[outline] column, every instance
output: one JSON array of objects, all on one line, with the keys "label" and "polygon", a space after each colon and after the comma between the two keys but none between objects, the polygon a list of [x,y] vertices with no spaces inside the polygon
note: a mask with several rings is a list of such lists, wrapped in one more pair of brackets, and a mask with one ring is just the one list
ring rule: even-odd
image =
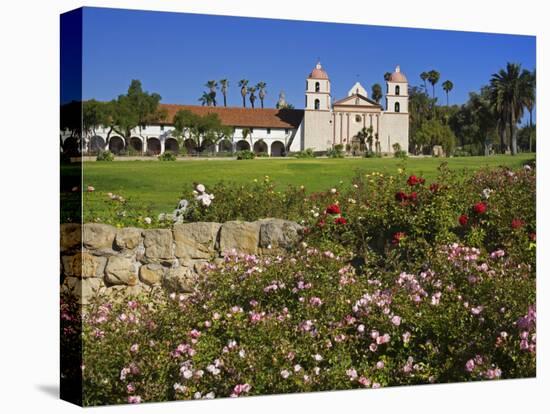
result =
[{"label": "column", "polygon": [[160,144],[160,154],[163,154],[165,151],[165,140],[159,138]]},{"label": "column", "polygon": [[350,136],[349,138],[350,126],[350,114],[348,113],[346,114],[347,118],[347,126],[346,141],[349,145],[350,141],[349,143]]},{"label": "column", "polygon": [[343,113],[340,113],[340,144],[343,144]]},{"label": "column", "polygon": [[336,143],[336,113],[334,113],[332,114],[333,128],[333,147]]}]

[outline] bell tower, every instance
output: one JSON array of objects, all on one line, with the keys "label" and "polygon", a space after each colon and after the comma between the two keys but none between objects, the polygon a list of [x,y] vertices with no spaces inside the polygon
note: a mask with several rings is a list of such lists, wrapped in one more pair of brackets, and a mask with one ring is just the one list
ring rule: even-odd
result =
[{"label": "bell tower", "polygon": [[320,62],[318,62],[315,67],[306,80],[306,89],[305,94],[306,98],[305,105],[305,110],[324,110],[326,111],[331,109],[331,102],[330,81],[326,72],[322,67]]},{"label": "bell tower", "polygon": [[323,68],[320,62],[319,61],[306,79],[303,141],[301,149],[312,148],[316,151],[325,151],[331,147],[332,114],[331,87],[329,78],[327,73]]},{"label": "bell tower", "polygon": [[408,83],[407,79],[400,69],[399,64],[390,76],[387,81],[386,106],[386,112],[397,113],[408,113]]}]

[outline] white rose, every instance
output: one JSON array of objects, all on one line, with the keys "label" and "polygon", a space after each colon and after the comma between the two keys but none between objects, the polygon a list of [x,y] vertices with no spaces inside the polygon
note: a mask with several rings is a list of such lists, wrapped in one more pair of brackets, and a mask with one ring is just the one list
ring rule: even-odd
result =
[{"label": "white rose", "polygon": [[196,190],[201,193],[205,192],[205,186],[203,184],[199,184],[196,186]]}]

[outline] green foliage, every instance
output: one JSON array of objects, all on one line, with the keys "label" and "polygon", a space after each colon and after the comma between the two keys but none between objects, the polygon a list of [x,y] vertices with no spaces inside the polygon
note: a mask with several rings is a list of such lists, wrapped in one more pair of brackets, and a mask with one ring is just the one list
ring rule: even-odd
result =
[{"label": "green foliage", "polygon": [[304,150],[297,152],[293,154],[294,157],[300,159],[307,159],[316,158],[314,151],[312,148],[308,148]]},{"label": "green foliage", "polygon": [[[402,160],[385,155],[384,159],[373,158],[366,160],[362,158],[331,159],[323,158],[301,160],[290,157],[274,159],[269,162],[253,161],[254,163],[261,162],[261,166],[253,166],[246,162],[236,162],[232,160],[221,160],[216,162],[202,161],[179,163],[176,168],[170,163],[157,162],[156,157],[150,161],[119,162],[107,163],[85,162],[83,168],[84,186],[93,185],[97,190],[84,200],[84,213],[86,221],[106,220],[109,216],[112,224],[118,224],[117,216],[111,216],[103,200],[108,192],[116,192],[131,201],[127,208],[127,212],[137,210],[139,217],[147,208],[155,217],[162,213],[171,212],[180,196],[183,188],[191,188],[197,177],[201,177],[201,183],[210,186],[219,182],[221,170],[235,184],[245,184],[265,174],[270,176],[277,184],[277,190],[283,190],[289,185],[306,187],[308,194],[329,189],[340,181],[349,182],[359,170],[364,173],[379,172],[391,175],[395,175],[399,167],[403,167]],[[448,158],[448,169],[456,171],[464,171],[468,176],[483,167],[508,166],[515,169],[522,167],[524,162],[533,158],[533,154],[521,154],[514,157],[501,155],[486,157]],[[409,171],[422,173],[427,180],[435,180],[441,160],[432,157],[408,158],[407,167]],[[70,166],[62,166],[63,174],[69,174]],[[81,179],[77,176],[75,180],[79,184]],[[76,184],[63,191],[69,191]]]},{"label": "green foliage", "polygon": [[343,158],[344,156],[344,150],[343,152],[344,146],[341,144],[337,144],[332,148],[327,151],[327,157],[332,158]]},{"label": "green foliage", "polygon": [[423,123],[416,135],[418,145],[425,146],[430,148],[436,145],[441,145],[446,154],[451,154],[455,146],[455,141],[456,139],[451,129],[446,125],[435,119],[433,119]]},{"label": "green foliage", "polygon": [[[83,341],[84,405],[124,403],[138,395],[143,402],[195,398],[195,394],[226,397],[235,392],[237,384],[249,384],[242,396],[263,394],[530,377],[536,374],[536,259],[533,234],[536,228],[535,199],[536,177],[534,166],[513,171],[505,168],[484,170],[470,177],[452,173],[442,164],[438,176],[431,184],[400,169],[397,176],[359,173],[351,183],[342,184],[326,192],[307,196],[301,187],[278,192],[269,177],[245,186],[221,184],[207,189],[215,196],[208,208],[192,204],[188,218],[197,221],[253,220],[259,217],[285,216],[303,223],[303,241],[292,252],[277,256],[258,256],[233,253],[202,271],[193,293],[168,297],[154,288],[130,300],[99,296],[93,299],[82,319],[70,300],[62,300],[62,344],[68,348]],[[465,225],[458,222],[461,215],[469,216]],[[475,207],[484,202],[485,210]]]},{"label": "green foliage", "polygon": [[107,150],[105,151],[100,151],[97,156],[96,159],[96,161],[114,161],[114,157],[113,153]]},{"label": "green foliage", "polygon": [[376,83],[372,85],[372,90],[371,97],[375,102],[379,103],[383,96],[382,88],[380,84]]},{"label": "green foliage", "polygon": [[164,153],[158,156],[159,161],[176,161],[177,157],[175,156],[177,155],[170,151],[165,151]]},{"label": "green foliage", "polygon": [[243,150],[241,151],[237,151],[235,154],[237,158],[237,160],[250,160],[255,158],[256,156],[257,155],[253,152],[249,150]]}]

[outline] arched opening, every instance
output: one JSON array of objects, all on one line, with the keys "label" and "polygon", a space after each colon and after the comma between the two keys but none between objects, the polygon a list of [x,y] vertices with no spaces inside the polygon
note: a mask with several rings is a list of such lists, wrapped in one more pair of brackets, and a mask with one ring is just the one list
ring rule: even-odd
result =
[{"label": "arched opening", "polygon": [[233,151],[233,147],[231,141],[227,139],[223,139],[225,140],[220,141],[219,146],[219,152],[224,153],[230,153]]},{"label": "arched opening", "polygon": [[315,92],[319,92],[320,90],[320,82],[316,82],[315,85]]},{"label": "arched opening", "polygon": [[254,153],[257,154],[267,153],[268,149],[267,144],[263,141],[260,140],[255,142],[253,148]]},{"label": "arched opening", "polygon": [[114,136],[110,138],[109,143],[109,150],[114,154],[120,154],[125,148],[125,141],[120,137],[118,136]]},{"label": "arched opening", "polygon": [[179,152],[179,145],[178,141],[174,138],[167,138],[165,142],[165,151],[169,151],[175,154],[178,154]]},{"label": "arched opening", "polygon": [[315,110],[319,110],[320,108],[320,101],[319,99],[315,99],[314,104],[314,108]]},{"label": "arched opening", "polygon": [[214,142],[208,139],[206,140],[204,140],[201,144],[201,152],[207,154],[214,154],[216,151],[216,146]]},{"label": "arched opening", "polygon": [[100,136],[94,136],[90,139],[89,146],[89,153],[94,154],[96,154],[105,149],[105,140]]},{"label": "arched opening", "polygon": [[147,141],[147,153],[150,155],[156,155],[160,154],[161,150],[161,143],[159,139],[157,138],[149,138]]},{"label": "arched opening", "polygon": [[236,142],[236,149],[237,151],[241,151],[250,150],[250,146],[249,142],[243,140]]},{"label": "arched opening", "polygon": [[143,143],[141,139],[137,137],[131,137],[129,143],[129,151],[135,153],[130,155],[141,155],[143,151]]},{"label": "arched opening", "polygon": [[186,149],[186,153],[189,155],[195,155],[197,152],[197,147],[196,142],[192,139],[187,139],[184,141],[184,145]]},{"label": "arched opening", "polygon": [[400,95],[400,87],[401,86],[397,85],[395,87],[395,95]]},{"label": "arched opening", "polygon": [[400,106],[399,102],[396,102],[394,106],[394,111],[396,112],[400,112]]},{"label": "arched opening", "polygon": [[274,141],[271,145],[271,156],[274,157],[278,157],[285,156],[285,147],[283,143],[279,141]]},{"label": "arched opening", "polygon": [[73,137],[67,137],[63,142],[63,153],[69,156],[76,156],[80,155],[80,153],[79,142],[77,138]]}]

